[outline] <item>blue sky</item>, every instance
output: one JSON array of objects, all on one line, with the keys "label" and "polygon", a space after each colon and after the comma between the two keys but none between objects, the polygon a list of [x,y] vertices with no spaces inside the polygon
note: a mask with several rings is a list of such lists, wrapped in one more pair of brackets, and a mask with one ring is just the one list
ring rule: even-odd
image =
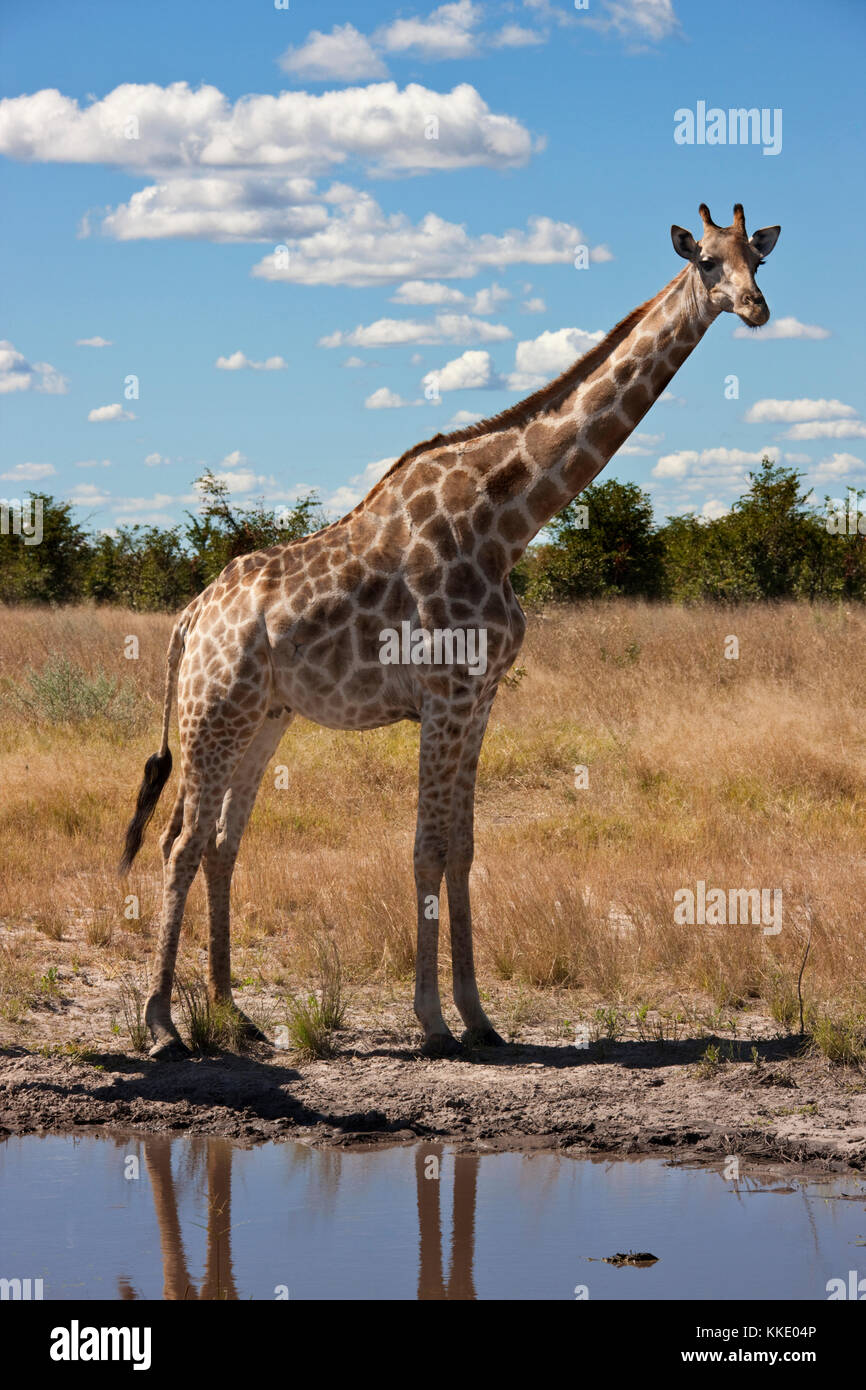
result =
[{"label": "blue sky", "polygon": [[[408,5],[215,0],[127,5],[7,0],[0,72],[0,155],[6,216],[0,230],[6,275],[0,353],[0,496],[16,499],[33,486],[73,500],[90,526],[178,521],[195,498],[191,480],[206,466],[225,476],[235,497],[280,505],[315,487],[333,515],[352,507],[390,460],[421,437],[501,409],[557,373],[680,270],[668,236],[672,221],[699,232],[699,201],[724,225],[740,200],[750,229],[781,223],[781,240],[760,276],[774,319],[758,334],[724,314],[605,473],[650,488],[659,516],[688,509],[717,516],[743,491],[762,450],[799,467],[820,497],[864,482],[862,66],[866,9],[856,0],[705,4],[676,0],[520,0]],[[675,112],[706,108],[766,110],[782,139],[777,154],[751,143],[677,144]],[[575,269],[574,247],[588,247],[588,268]]]}]

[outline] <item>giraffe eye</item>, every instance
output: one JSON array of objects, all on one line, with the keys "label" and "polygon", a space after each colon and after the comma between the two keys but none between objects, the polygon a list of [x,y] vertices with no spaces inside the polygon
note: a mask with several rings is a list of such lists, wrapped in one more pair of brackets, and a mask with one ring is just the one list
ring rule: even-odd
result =
[{"label": "giraffe eye", "polygon": [[706,259],[702,259],[700,263],[702,269],[709,272],[715,269],[717,264],[716,260],[710,258]]}]

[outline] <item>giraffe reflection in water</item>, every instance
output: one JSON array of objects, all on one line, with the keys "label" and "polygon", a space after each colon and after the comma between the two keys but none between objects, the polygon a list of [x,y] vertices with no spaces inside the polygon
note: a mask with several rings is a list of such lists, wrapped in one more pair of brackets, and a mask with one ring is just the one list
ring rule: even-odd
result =
[{"label": "giraffe reflection in water", "polygon": [[[473,1277],[478,1156],[473,1154],[456,1154],[454,1164],[450,1271],[447,1285],[444,1280],[440,1207],[440,1196],[443,1150],[441,1145],[420,1145],[415,1154],[419,1239],[418,1300],[475,1300],[476,1294]],[[435,1159],[435,1167],[429,1162]]]},{"label": "giraffe reflection in water", "polygon": [[[185,1171],[176,1177],[172,1169],[172,1140],[161,1135],[143,1140],[142,1147],[160,1239],[164,1300],[238,1300],[231,1252],[231,1171],[236,1147],[227,1140],[192,1137],[184,1142]],[[446,1154],[441,1144],[425,1144],[416,1147],[415,1164],[419,1251],[417,1299],[471,1301],[477,1297],[474,1282],[475,1215],[479,1156],[459,1153],[453,1158],[453,1183],[450,1269],[445,1282],[440,1195]],[[207,1215],[205,1270],[200,1285],[190,1276],[179,1213],[179,1193],[187,1179],[205,1178]],[[331,1206],[335,1196],[341,1155],[331,1154],[333,1162],[325,1164],[323,1206]],[[139,1298],[129,1278],[118,1279],[119,1297],[128,1300]]]}]

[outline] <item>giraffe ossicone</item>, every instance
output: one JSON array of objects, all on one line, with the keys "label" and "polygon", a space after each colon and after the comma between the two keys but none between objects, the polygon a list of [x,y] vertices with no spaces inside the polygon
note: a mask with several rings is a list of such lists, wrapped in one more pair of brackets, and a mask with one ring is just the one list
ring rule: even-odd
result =
[{"label": "giraffe ossicone", "polygon": [[[477,761],[497,685],[518,656],[526,620],[509,582],[510,571],[538,531],[592,481],[633,431],[719,314],[731,311],[756,328],[770,317],[754,275],[779,238],[778,226],[747,235],[742,205],[736,204],[731,226],[719,228],[701,203],[702,237],[673,225],[672,246],[688,263],[660,292],[630,313],[597,345],[551,383],[498,415],[410,448],[346,517],[305,538],[235,559],[179,616],[168,649],[161,749],[148,760],[120,869],[127,874],[172,767],[167,736],[176,687],[180,744],[179,786],[162,842],[164,887],[156,973],[145,1013],[156,1057],[183,1050],[169,1007],[187,890],[203,862],[209,919],[209,987],[212,998],[230,1005],[229,890],[238,849],[264,771],[294,713],[332,729],[363,730],[407,719],[420,723],[419,788],[414,858],[418,929],[415,1006],[428,1054],[447,1054],[459,1048],[442,1015],[438,974],[439,914],[427,911],[445,879],[449,908],[454,999],[469,1038],[488,1045],[501,1042],[481,1005],[474,969],[469,892]],[[382,632],[403,630],[485,632],[485,661],[472,666],[464,645],[451,662],[381,661]]]}]

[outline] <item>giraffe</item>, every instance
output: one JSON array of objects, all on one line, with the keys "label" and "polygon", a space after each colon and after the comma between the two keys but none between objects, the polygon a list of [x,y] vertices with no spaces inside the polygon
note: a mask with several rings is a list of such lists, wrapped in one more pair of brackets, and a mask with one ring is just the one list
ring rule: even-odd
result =
[{"label": "giraffe", "polygon": [[[777,242],[778,225],[747,234],[742,204],[734,205],[732,225],[720,228],[701,203],[702,239],[674,224],[672,248],[688,263],[662,290],[623,318],[607,336],[552,382],[494,417],[413,446],[398,459],[355,508],[340,520],[302,539],[235,559],[179,616],[169,640],[161,749],[147,760],[119,871],[127,874],[172,767],[168,727],[176,687],[181,759],[179,787],[163,838],[164,888],[155,977],[145,1011],[154,1057],[174,1057],[185,1050],[172,1020],[170,1002],[179,936],[189,885],[203,863],[209,919],[209,993],[232,1008],[229,947],[229,891],[235,860],[263,772],[295,714],[332,729],[365,730],[408,719],[420,724],[417,821],[414,848],[417,925],[415,1007],[428,1056],[453,1055],[460,1047],[442,1014],[438,974],[438,905],[443,876],[448,898],[454,1001],[465,1026],[464,1040],[491,1046],[502,1042],[482,1007],[474,970],[469,888],[477,763],[497,685],[514,661],[525,633],[525,617],[509,582],[510,570],[540,529],[592,481],[639,423],[720,312],[731,312],[755,328],[767,322],[770,313],[754,274]],[[430,661],[430,630],[447,638],[472,631],[485,636],[485,661],[470,664],[467,650],[451,645],[451,661]],[[384,662],[383,633],[411,633],[411,660]]]}]

